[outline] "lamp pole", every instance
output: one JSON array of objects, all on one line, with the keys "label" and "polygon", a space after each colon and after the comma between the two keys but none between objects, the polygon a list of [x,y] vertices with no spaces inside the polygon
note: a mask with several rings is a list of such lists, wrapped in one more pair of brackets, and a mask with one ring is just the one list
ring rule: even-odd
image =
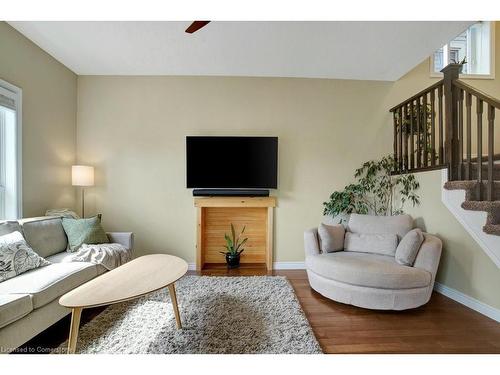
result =
[{"label": "lamp pole", "polygon": [[82,211],[81,209],[82,214],[82,218],[85,218],[85,189],[86,188],[82,187],[82,198],[81,196],[82,202]]}]

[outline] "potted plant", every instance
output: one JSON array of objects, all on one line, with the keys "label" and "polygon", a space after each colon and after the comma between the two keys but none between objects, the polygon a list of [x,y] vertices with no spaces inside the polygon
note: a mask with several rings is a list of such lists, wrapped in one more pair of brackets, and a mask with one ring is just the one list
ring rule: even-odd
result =
[{"label": "potted plant", "polygon": [[242,246],[247,242],[248,238],[240,239],[245,230],[245,225],[240,233],[236,236],[234,227],[231,222],[231,237],[227,233],[224,235],[226,243],[225,247],[226,251],[220,251],[221,254],[225,255],[227,265],[230,269],[234,268],[238,268],[240,263],[240,256],[244,249]]}]

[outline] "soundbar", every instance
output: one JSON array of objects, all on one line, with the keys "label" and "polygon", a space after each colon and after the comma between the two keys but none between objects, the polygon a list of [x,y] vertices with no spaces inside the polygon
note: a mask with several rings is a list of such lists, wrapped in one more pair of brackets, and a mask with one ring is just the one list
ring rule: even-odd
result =
[{"label": "soundbar", "polygon": [[269,196],[269,190],[261,189],[209,189],[203,188],[205,189],[193,189],[193,196],[239,196],[252,197]]}]

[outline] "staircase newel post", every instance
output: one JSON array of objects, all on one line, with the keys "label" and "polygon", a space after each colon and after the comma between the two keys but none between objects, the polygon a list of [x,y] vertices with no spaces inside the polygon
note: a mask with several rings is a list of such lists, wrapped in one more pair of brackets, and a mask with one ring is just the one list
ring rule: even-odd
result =
[{"label": "staircase newel post", "polygon": [[458,79],[462,64],[449,64],[441,70],[444,76],[443,89],[444,87],[445,109],[445,160],[448,165],[448,179],[451,181],[458,179],[460,166],[459,157],[460,150],[459,145],[458,122],[458,89],[453,85],[454,80]]}]

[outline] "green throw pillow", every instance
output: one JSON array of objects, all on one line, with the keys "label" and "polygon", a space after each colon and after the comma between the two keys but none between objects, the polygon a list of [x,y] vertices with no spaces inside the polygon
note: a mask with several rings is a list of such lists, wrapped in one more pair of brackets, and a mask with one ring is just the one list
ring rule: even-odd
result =
[{"label": "green throw pillow", "polygon": [[109,241],[101,225],[100,216],[93,216],[95,217],[82,219],[62,218],[62,224],[65,232],[68,238],[69,250],[73,252],[79,249],[82,244],[95,244],[108,243]]}]

